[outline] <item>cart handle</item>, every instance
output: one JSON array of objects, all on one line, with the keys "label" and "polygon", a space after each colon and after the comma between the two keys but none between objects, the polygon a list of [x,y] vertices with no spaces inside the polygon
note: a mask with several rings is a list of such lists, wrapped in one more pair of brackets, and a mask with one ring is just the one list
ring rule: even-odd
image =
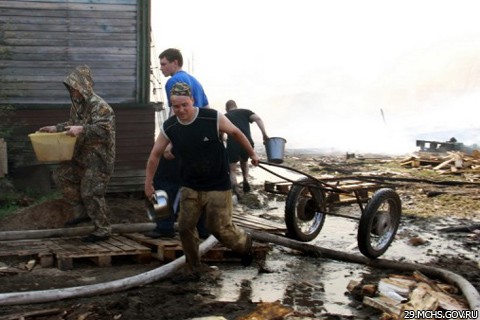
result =
[{"label": "cart handle", "polygon": [[[332,191],[340,193],[350,193],[350,192],[340,189],[332,185],[318,179],[308,174],[296,169],[282,165],[263,161],[259,161],[259,167],[268,172],[274,175],[287,181],[292,183],[309,187],[321,189],[325,191]],[[310,184],[300,183],[298,181],[294,181],[272,171],[261,165],[268,165],[278,167],[298,173],[307,177],[313,180],[324,187],[315,186]]]}]

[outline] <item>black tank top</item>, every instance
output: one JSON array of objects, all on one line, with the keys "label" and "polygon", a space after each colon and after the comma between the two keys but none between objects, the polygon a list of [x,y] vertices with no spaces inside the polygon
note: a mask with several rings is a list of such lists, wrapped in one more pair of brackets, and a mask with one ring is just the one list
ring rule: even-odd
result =
[{"label": "black tank top", "polygon": [[219,139],[218,120],[218,111],[211,109],[199,108],[197,116],[190,124],[183,124],[178,121],[177,117],[171,117],[165,121],[163,127],[165,133],[172,143],[176,151],[176,155],[180,161],[180,173],[182,185],[199,191],[214,191],[227,190],[231,188],[227,155],[223,142]]}]

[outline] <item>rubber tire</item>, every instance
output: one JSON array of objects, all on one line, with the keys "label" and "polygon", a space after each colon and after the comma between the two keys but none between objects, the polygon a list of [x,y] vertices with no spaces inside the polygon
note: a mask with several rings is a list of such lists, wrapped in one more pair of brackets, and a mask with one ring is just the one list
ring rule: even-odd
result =
[{"label": "rubber tire", "polygon": [[[304,233],[298,225],[297,222],[297,213],[296,211],[298,199],[307,187],[311,196],[311,202],[313,199],[315,205],[323,212],[325,212],[325,195],[322,190],[314,188],[308,188],[309,187],[293,183],[287,195],[285,209],[285,221],[287,229],[287,237],[303,242],[308,242],[316,238],[320,232],[324,224],[326,215],[325,213],[315,212],[315,215],[321,214],[320,218],[319,223],[315,229],[308,233]],[[296,181],[303,183],[312,183],[312,180],[308,178],[302,178]],[[319,204],[313,198],[312,192],[317,192],[317,199],[321,199]]]},{"label": "rubber tire", "polygon": [[[401,201],[399,196],[393,189],[387,188],[382,188],[375,192],[369,201],[360,219],[359,224],[357,238],[358,247],[361,253],[368,258],[374,259],[384,254],[393,241],[399,225],[401,216]],[[371,244],[371,229],[378,210],[384,202],[390,203],[390,212],[393,225],[393,229],[390,236],[386,241],[381,248],[374,248]]]}]

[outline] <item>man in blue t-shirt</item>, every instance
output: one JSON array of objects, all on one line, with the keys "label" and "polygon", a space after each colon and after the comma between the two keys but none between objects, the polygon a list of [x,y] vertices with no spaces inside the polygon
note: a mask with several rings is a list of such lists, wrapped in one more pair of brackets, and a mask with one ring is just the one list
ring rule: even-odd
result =
[{"label": "man in blue t-shirt", "polygon": [[[169,107],[171,107],[170,94],[169,94],[174,84],[178,82],[187,83],[191,89],[194,100],[194,107],[204,107],[208,108],[209,103],[206,95],[200,82],[193,76],[182,70],[183,64],[183,57],[181,53],[178,49],[171,48],[165,50],[159,55],[160,61],[160,67],[162,72],[165,77],[170,77],[166,83],[165,88],[167,95],[167,100]],[[172,115],[171,110],[169,115]]]},{"label": "man in blue t-shirt", "polygon": [[[171,144],[170,144],[165,151],[154,177],[154,186],[156,190],[160,189],[167,192],[169,199],[170,214],[168,218],[156,221],[156,228],[151,232],[144,233],[149,237],[156,238],[164,237],[169,238],[174,237],[175,233],[174,228],[174,223],[176,219],[176,213],[178,206],[177,194],[180,186],[179,161],[175,157]],[[200,108],[209,108],[208,100],[201,84],[195,77],[182,70],[183,64],[183,56],[179,49],[170,48],[165,50],[159,55],[161,71],[165,77],[170,77],[167,81],[165,87],[168,105],[170,108],[169,116],[173,115],[170,97],[170,92],[175,83],[180,82],[188,84],[191,89],[194,101],[194,106]],[[199,221],[198,231],[201,238],[206,238],[209,234],[205,229],[203,220]]]}]

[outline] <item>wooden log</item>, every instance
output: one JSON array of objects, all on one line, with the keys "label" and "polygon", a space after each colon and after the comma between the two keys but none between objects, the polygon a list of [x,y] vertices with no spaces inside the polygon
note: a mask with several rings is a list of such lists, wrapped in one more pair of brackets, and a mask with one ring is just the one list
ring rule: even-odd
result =
[{"label": "wooden log", "polygon": [[413,290],[409,297],[409,301],[401,306],[401,313],[398,315],[404,315],[406,310],[437,310],[439,305],[438,300],[432,293],[430,288],[427,284],[419,283],[417,287]]},{"label": "wooden log", "polygon": [[387,297],[371,297],[365,296],[362,302],[366,305],[382,311],[389,314],[394,315],[398,315],[401,313],[401,309],[398,307],[398,303],[394,300]]}]

